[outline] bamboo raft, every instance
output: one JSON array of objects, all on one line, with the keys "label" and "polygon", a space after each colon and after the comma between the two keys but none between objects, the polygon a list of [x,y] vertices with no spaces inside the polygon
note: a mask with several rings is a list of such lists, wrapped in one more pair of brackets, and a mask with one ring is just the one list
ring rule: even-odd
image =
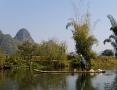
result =
[{"label": "bamboo raft", "polygon": [[98,70],[94,71],[46,71],[34,69],[37,73],[105,73],[105,71],[104,70],[100,71],[96,71]]}]

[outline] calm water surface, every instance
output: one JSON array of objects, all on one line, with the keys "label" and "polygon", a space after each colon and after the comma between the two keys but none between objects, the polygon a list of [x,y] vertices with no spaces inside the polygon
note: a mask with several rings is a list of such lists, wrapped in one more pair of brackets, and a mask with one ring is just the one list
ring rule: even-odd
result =
[{"label": "calm water surface", "polygon": [[[37,74],[35,71],[27,69],[23,69],[5,70],[1,70],[0,73],[0,90],[117,90],[117,70],[114,68],[110,68],[112,69],[103,69],[107,72],[105,73],[79,73],[73,74],[69,73],[59,74]],[[63,70],[65,70],[64,68]],[[69,70],[68,68],[67,70]]]}]

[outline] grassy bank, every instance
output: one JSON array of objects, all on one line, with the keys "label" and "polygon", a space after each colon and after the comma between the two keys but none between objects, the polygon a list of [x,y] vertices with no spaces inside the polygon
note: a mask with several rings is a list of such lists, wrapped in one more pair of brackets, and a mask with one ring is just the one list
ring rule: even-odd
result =
[{"label": "grassy bank", "polygon": [[117,63],[117,59],[115,57],[107,56],[100,56],[96,57],[96,58],[91,60],[91,65],[94,66],[101,66],[99,65],[108,66],[114,66],[115,65],[116,67]]}]

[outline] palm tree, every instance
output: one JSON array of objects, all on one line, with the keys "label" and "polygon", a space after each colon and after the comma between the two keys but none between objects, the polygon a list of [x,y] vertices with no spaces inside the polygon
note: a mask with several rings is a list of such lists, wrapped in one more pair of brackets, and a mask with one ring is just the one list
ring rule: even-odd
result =
[{"label": "palm tree", "polygon": [[109,36],[109,38],[104,40],[104,44],[107,42],[111,43],[111,44],[114,48],[114,49],[117,53],[117,23],[115,19],[114,19],[112,15],[107,15],[107,16],[109,19],[111,23],[112,27],[109,29],[112,30],[113,34]]}]

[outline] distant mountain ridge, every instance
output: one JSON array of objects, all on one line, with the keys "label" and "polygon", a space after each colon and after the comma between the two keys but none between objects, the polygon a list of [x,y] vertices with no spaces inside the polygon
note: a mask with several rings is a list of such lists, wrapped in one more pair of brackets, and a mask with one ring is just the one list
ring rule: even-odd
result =
[{"label": "distant mountain ridge", "polygon": [[14,39],[18,40],[22,42],[29,41],[32,43],[34,43],[34,41],[31,36],[27,29],[23,28],[19,30],[15,36]]},{"label": "distant mountain ridge", "polygon": [[4,54],[9,55],[15,53],[17,49],[17,45],[22,43],[26,41],[31,41],[29,42],[34,43],[34,41],[31,36],[28,30],[24,28],[20,29],[17,33],[14,38],[9,34],[3,34],[1,29],[0,31],[0,45]]}]

